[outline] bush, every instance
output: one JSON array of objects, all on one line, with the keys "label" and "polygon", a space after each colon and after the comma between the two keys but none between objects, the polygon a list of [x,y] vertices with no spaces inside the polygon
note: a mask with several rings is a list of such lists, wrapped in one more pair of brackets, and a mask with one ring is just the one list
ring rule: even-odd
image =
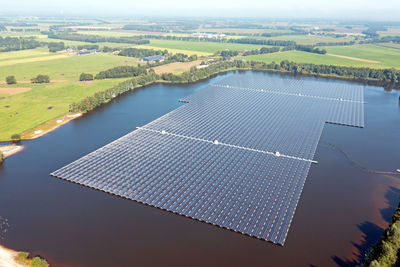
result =
[{"label": "bush", "polygon": [[2,152],[0,152],[0,165],[4,160],[4,156]]},{"label": "bush", "polygon": [[47,267],[48,265],[49,264],[45,261],[47,260],[42,259],[39,257],[34,257],[32,260],[31,266],[34,267]]},{"label": "bush", "polygon": [[11,84],[16,84],[17,82],[15,76],[7,76],[6,79],[6,83],[10,85]]},{"label": "bush", "polygon": [[47,75],[42,75],[40,74],[38,75],[34,78],[31,79],[31,82],[34,83],[49,83],[50,81],[49,76]]},{"label": "bush", "polygon": [[13,141],[17,141],[16,142],[21,140],[21,138],[20,134],[14,134],[11,136],[11,140]]},{"label": "bush", "polygon": [[85,73],[81,73],[79,80],[82,81],[90,81],[94,79],[92,74]]}]

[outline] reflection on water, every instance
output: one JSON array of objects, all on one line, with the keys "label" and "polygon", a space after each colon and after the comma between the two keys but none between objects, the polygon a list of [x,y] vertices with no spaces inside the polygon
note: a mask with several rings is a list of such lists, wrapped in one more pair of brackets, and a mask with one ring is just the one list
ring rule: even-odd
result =
[{"label": "reflection on water", "polygon": [[[326,124],[315,157],[319,163],[312,166],[284,247],[251,238],[94,190],[50,177],[49,173],[86,154],[134,130],[136,126],[141,126],[183,104],[177,100],[231,74],[228,73],[194,85],[155,85],[129,93],[41,138],[23,143],[26,147],[26,151],[7,159],[0,171],[0,216],[7,219],[11,226],[1,243],[13,249],[29,251],[34,255],[39,254],[58,266],[188,266],[226,266],[294,266],[347,266],[356,264],[368,246],[377,241],[399,202],[400,188],[399,177],[368,172],[356,166],[352,162],[371,170],[392,172],[399,167],[400,142],[396,141],[400,135],[399,91],[386,92],[380,87],[367,87],[365,91],[365,129]],[[246,72],[242,75],[262,75],[270,77],[278,75]],[[346,156],[342,153],[325,144],[332,144],[345,152]],[[285,79],[300,79],[286,76]]]}]

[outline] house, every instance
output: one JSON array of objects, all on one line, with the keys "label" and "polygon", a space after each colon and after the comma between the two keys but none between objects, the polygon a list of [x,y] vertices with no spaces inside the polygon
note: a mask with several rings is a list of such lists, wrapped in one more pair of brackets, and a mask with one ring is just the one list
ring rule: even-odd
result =
[{"label": "house", "polygon": [[164,56],[160,55],[155,55],[153,56],[143,57],[141,60],[141,61],[145,61],[151,63],[159,62],[163,62],[165,58]]}]

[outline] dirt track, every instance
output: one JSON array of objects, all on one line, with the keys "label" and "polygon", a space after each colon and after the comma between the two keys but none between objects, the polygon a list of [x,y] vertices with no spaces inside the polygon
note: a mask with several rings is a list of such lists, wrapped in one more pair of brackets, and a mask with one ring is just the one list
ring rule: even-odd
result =
[{"label": "dirt track", "polygon": [[328,53],[325,55],[341,58],[348,59],[357,61],[370,63],[377,64],[381,63],[382,62],[370,60],[358,58],[346,56],[333,54]]}]

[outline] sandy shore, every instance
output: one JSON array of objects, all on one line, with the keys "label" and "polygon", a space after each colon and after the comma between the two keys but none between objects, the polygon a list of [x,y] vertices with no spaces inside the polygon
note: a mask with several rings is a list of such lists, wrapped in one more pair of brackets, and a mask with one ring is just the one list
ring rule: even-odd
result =
[{"label": "sandy shore", "polygon": [[82,116],[82,113],[70,113],[61,117],[47,122],[30,131],[26,132],[22,134],[22,139],[34,139],[42,136],[50,132],[67,123],[72,120],[81,116]]},{"label": "sandy shore", "polygon": [[18,145],[8,145],[6,146],[0,146],[0,152],[2,152],[4,157],[6,158],[19,152],[23,150],[24,148],[24,146]]},{"label": "sandy shore", "polygon": [[15,259],[15,258],[18,254],[18,252],[8,249],[0,245],[0,266],[5,267],[25,267],[25,265],[22,265],[16,262]]}]

